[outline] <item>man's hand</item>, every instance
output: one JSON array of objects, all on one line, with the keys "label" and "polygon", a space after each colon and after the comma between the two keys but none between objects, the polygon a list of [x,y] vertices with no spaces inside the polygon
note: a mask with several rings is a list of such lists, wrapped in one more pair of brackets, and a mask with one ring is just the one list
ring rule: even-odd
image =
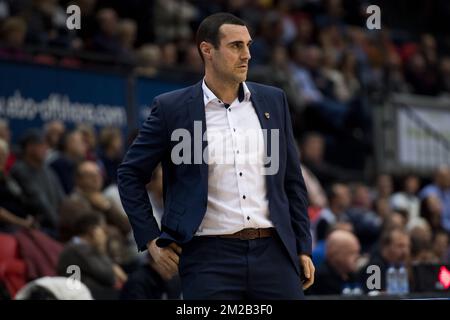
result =
[{"label": "man's hand", "polygon": [[303,283],[303,289],[305,290],[309,288],[314,282],[314,280],[315,268],[311,259],[308,255],[299,255],[300,261],[301,270],[303,271],[305,279],[307,280]]},{"label": "man's hand", "polygon": [[164,278],[170,278],[178,273],[179,256],[181,253],[181,249],[177,244],[173,243],[168,246],[164,248],[161,248],[156,245],[156,238],[147,245],[148,250],[155,263],[160,274],[164,274]]}]

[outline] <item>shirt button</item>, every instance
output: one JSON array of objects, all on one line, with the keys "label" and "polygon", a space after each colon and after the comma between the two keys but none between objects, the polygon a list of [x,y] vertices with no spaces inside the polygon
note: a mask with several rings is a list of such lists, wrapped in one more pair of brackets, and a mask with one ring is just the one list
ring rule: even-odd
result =
[{"label": "shirt button", "polygon": [[241,171],[239,174],[239,176],[242,176],[243,175]]},{"label": "shirt button", "polygon": [[244,201],[246,198],[246,196],[244,194],[243,197]]},{"label": "shirt button", "polygon": [[250,220],[250,218],[251,217],[247,216],[247,220]]},{"label": "shirt button", "polygon": [[236,128],[233,128],[234,132],[236,132]]},{"label": "shirt button", "polygon": [[228,111],[231,112],[231,108],[228,108]]},{"label": "shirt button", "polygon": [[237,150],[236,153],[239,154],[239,150]]}]

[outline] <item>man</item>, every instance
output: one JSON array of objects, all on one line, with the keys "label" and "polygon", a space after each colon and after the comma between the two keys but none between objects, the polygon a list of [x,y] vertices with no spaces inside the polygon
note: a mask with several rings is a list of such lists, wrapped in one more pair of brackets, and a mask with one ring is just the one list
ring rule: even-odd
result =
[{"label": "man", "polygon": [[438,167],[435,174],[434,183],[428,185],[420,192],[419,196],[421,200],[425,199],[431,196],[437,196],[443,205],[441,219],[442,227],[448,232],[450,232],[450,167],[446,165],[441,165],[443,166]]},{"label": "man", "polygon": [[315,231],[316,240],[319,241],[324,240],[331,227],[333,227],[336,223],[340,222],[345,223],[351,223],[347,215],[347,212],[350,207],[351,201],[351,196],[349,187],[347,185],[339,183],[334,183],[330,188],[328,194],[329,204],[330,202],[329,208],[325,208],[321,210],[320,215],[317,221]]},{"label": "man", "polygon": [[388,268],[392,266],[397,267],[404,265],[409,261],[411,244],[410,243],[410,238],[408,234],[404,229],[398,228],[392,228],[384,231],[380,238],[379,245],[379,250],[374,251],[366,267],[361,269],[361,277],[365,280],[362,282],[366,284],[367,278],[371,275],[366,273],[367,267],[373,265],[380,267],[381,275],[381,289],[382,291],[386,290],[386,272]]},{"label": "man", "polygon": [[335,295],[342,294],[344,289],[357,285],[359,286],[357,279],[358,261],[360,254],[360,246],[357,237],[351,232],[343,230],[335,230],[330,233],[326,240],[326,254],[325,263],[317,270],[317,280],[315,284],[308,293],[318,295]]},{"label": "man", "polygon": [[23,191],[15,180],[7,174],[6,174],[4,169],[9,151],[9,147],[7,142],[0,137],[0,232],[15,232],[18,227],[29,228],[33,227],[36,219],[29,213],[34,213],[32,207],[30,207]]},{"label": "man", "polygon": [[56,236],[56,228],[59,220],[58,213],[58,209],[64,197],[64,193],[57,177],[54,173],[45,163],[47,151],[47,146],[44,140],[44,137],[40,131],[36,129],[29,129],[22,137],[20,143],[23,154],[21,160],[16,162],[11,171],[11,175],[18,183],[22,189],[30,204],[35,210],[38,220],[43,228],[52,235]]},{"label": "man", "polygon": [[49,149],[47,155],[46,162],[51,163],[59,154],[58,150],[58,145],[62,137],[66,131],[65,125],[62,121],[58,120],[54,120],[49,122],[44,125],[44,131],[45,139]]},{"label": "man", "polygon": [[74,130],[62,136],[60,143],[60,153],[54,157],[52,161],[48,163],[58,177],[60,182],[63,187],[65,194],[69,195],[73,191],[75,183],[74,179],[75,177],[75,172],[77,165],[85,159],[87,148],[83,140],[81,132]]},{"label": "man", "polygon": [[111,258],[116,262],[125,266],[133,262],[136,251],[135,246],[131,251],[131,245],[128,249],[128,236],[131,230],[130,225],[126,216],[119,208],[102,193],[103,178],[97,163],[90,161],[83,161],[77,167],[75,173],[75,186],[74,190],[68,199],[64,201],[61,210],[60,224],[61,236],[65,239],[73,234],[73,229],[76,221],[87,212],[91,211],[95,211],[101,214],[107,223],[108,241],[108,248]]},{"label": "man", "polygon": [[61,254],[58,262],[57,271],[60,276],[67,276],[71,266],[75,265],[79,267],[82,275],[81,280],[90,290],[95,299],[118,299],[119,293],[117,283],[125,283],[127,277],[124,271],[107,256],[107,244],[108,238],[106,230],[106,224],[103,217],[99,214],[94,212],[90,212],[78,218],[75,227],[75,235],[67,245]]},{"label": "man", "polygon": [[326,237],[329,232],[336,227],[348,230],[353,232],[353,227],[348,216],[347,212],[350,206],[351,200],[350,190],[347,185],[339,183],[333,183],[328,191],[328,195],[329,207],[322,209],[319,213],[319,217],[312,224],[312,229],[314,241],[313,261],[316,267],[318,267],[324,262],[326,249]]},{"label": "man", "polygon": [[[250,58],[249,47],[252,39],[244,22],[231,14],[219,13],[208,17],[201,23],[197,32],[197,45],[205,66],[205,78],[194,86],[158,96],[154,100],[152,110],[118,170],[118,184],[122,201],[131,223],[138,246],[142,250],[148,249],[154,261],[174,274],[179,270],[184,299],[303,299],[301,277],[304,277],[303,289],[308,288],[314,282],[314,267],[311,260],[311,239],[307,209],[307,194],[301,172],[285,95],[281,90],[271,87],[245,82]],[[160,231],[153,215],[145,187],[154,169],[161,160],[163,171],[165,210]],[[262,147],[251,152],[238,146],[257,146],[261,140],[270,152],[270,166],[264,165],[265,155]],[[182,143],[187,147],[180,150],[175,137],[186,132],[195,139],[183,138]],[[241,157],[253,157],[258,161],[242,164]],[[261,129],[269,129],[265,139]]]}]

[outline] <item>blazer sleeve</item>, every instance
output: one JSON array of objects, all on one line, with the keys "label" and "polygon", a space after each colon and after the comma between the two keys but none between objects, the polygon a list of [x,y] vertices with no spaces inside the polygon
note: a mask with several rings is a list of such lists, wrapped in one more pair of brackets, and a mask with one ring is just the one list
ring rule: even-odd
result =
[{"label": "blazer sleeve", "polygon": [[288,200],[292,226],[293,226],[296,239],[297,251],[298,254],[306,254],[311,256],[312,252],[312,240],[310,230],[310,222],[307,209],[308,209],[308,200],[306,187],[301,170],[298,150],[294,138],[291,119],[286,95],[283,92],[283,105],[285,117],[285,134],[287,146],[287,159],[284,185]]},{"label": "blazer sleeve", "polygon": [[156,97],[152,105],[150,115],[143,124],[136,139],[130,147],[118,169],[118,188],[122,204],[131,224],[136,243],[140,251],[145,251],[147,243],[160,235],[160,229],[154,216],[151,204],[145,186],[150,180],[153,171],[162,159],[168,147],[169,142],[168,135],[162,108],[159,101]]}]

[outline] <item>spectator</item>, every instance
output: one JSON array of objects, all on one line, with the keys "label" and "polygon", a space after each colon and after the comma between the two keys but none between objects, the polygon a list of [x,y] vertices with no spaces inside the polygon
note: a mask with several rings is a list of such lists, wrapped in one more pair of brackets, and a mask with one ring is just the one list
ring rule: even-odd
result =
[{"label": "spectator", "polygon": [[27,24],[22,18],[18,17],[10,17],[5,20],[2,25],[1,30],[1,41],[3,46],[0,49],[0,57],[9,59],[18,60],[25,60],[29,58],[28,54],[24,51],[23,47],[25,43],[25,39],[27,30]]},{"label": "spectator", "polygon": [[384,198],[379,198],[374,200],[374,209],[376,213],[383,221],[383,223],[392,215],[392,211],[390,207],[388,199]]},{"label": "spectator", "polygon": [[390,51],[388,55],[386,66],[385,66],[383,83],[385,84],[385,90],[389,93],[393,92],[406,93],[411,91],[411,89],[406,81],[404,72],[403,71],[403,62],[398,52]]},{"label": "spectator", "polygon": [[372,252],[367,266],[361,269],[361,276],[363,280],[363,283],[366,283],[368,276],[366,272],[367,267],[371,265],[375,265],[379,267],[381,272],[381,291],[386,291],[386,271],[391,266],[395,266],[406,265],[410,256],[411,245],[410,238],[407,232],[402,229],[396,228],[392,228],[384,230],[384,231],[380,238],[378,249]]},{"label": "spectator", "polygon": [[450,244],[449,239],[449,234],[443,230],[441,229],[442,230],[437,230],[433,235],[432,245],[433,251],[439,263],[450,263],[448,254],[450,249],[449,244]]},{"label": "spectator", "polygon": [[137,55],[137,61],[138,65],[136,69],[136,73],[143,76],[150,77],[155,77],[158,73],[158,69],[161,59],[161,53],[160,48],[156,45],[148,44],[143,46],[138,50]]},{"label": "spectator", "polygon": [[442,229],[442,216],[443,208],[441,200],[435,195],[431,195],[421,201],[421,206],[420,210],[421,214],[421,217],[429,224],[433,231],[436,231]]},{"label": "spectator", "polygon": [[361,244],[363,252],[369,252],[374,244],[377,240],[381,231],[382,220],[372,209],[372,202],[368,186],[362,183],[358,183],[353,186],[352,199],[352,205],[348,212],[348,216],[354,228],[354,230]]},{"label": "spectator", "polygon": [[64,192],[57,177],[49,167],[45,163],[47,148],[43,135],[39,130],[33,129],[29,129],[21,138],[22,158],[16,162],[11,171],[11,175],[19,184],[27,198],[30,205],[36,208],[36,213],[39,214],[38,220],[43,228],[51,235],[56,236],[55,232],[58,222],[58,208],[64,197]]},{"label": "spectator", "polygon": [[114,55],[119,55],[121,51],[118,36],[118,26],[119,22],[118,19],[117,14],[113,9],[109,8],[102,8],[97,13],[97,21],[99,29],[96,35],[94,36],[92,45],[94,50],[104,53]]},{"label": "spectator", "polygon": [[322,185],[326,187],[336,181],[345,181],[353,176],[353,172],[341,168],[333,165],[325,161],[324,157],[325,149],[325,141],[323,136],[314,132],[305,134],[300,145],[300,153],[302,157],[302,163],[307,168],[316,176]]},{"label": "spectator", "polygon": [[337,130],[341,130],[347,115],[347,109],[345,105],[338,103],[333,95],[333,88],[332,83],[325,76],[321,68],[323,53],[319,47],[313,46],[305,48],[298,45],[293,45],[293,62],[291,66],[295,83],[300,94],[308,106],[316,110],[322,119],[327,125],[329,129]]},{"label": "spectator", "polygon": [[165,68],[174,68],[177,66],[179,57],[178,56],[178,50],[176,44],[172,42],[166,42],[161,45],[162,61],[161,59],[160,65]]},{"label": "spectator", "polygon": [[82,124],[78,125],[76,130],[79,131],[82,135],[82,137],[87,149],[85,159],[91,161],[97,161],[96,149],[97,147],[97,139],[95,130],[91,125],[87,124]]},{"label": "spectator", "polygon": [[282,44],[281,39],[282,39],[283,29],[282,18],[278,12],[274,11],[269,11],[265,14],[264,14],[260,23],[260,28],[259,32],[256,36],[253,43],[251,52],[252,58],[250,62],[253,65],[264,65],[270,62],[271,49],[277,46]]},{"label": "spectator", "polygon": [[119,21],[117,29],[119,30],[117,32],[120,45],[120,55],[125,62],[132,63],[134,64],[135,62],[134,44],[136,40],[137,30],[137,26],[134,20],[128,19],[124,19]]},{"label": "spectator", "polygon": [[66,21],[67,17],[65,11],[58,4],[57,0],[32,0],[32,4],[27,13],[26,13],[28,25],[27,41],[35,45],[49,45],[66,47],[70,47],[73,36],[66,27]]},{"label": "spectator", "polygon": [[325,192],[322,186],[316,176],[307,168],[301,164],[301,169],[302,173],[308,192],[308,198],[310,207],[321,209],[327,206],[328,202]]},{"label": "spectator", "polygon": [[435,175],[434,182],[428,185],[420,191],[419,197],[422,199],[429,197],[431,195],[437,196],[441,202],[442,208],[441,223],[443,228],[448,232],[450,232],[450,168],[447,166],[441,166],[436,170]]},{"label": "spectator", "polygon": [[59,120],[54,120],[45,124],[44,129],[45,138],[48,148],[49,146],[48,154],[46,159],[47,163],[51,163],[55,159],[58,154],[58,145],[60,142],[62,137],[66,130],[63,122]]},{"label": "spectator", "polygon": [[345,288],[356,287],[361,287],[358,281],[357,273],[358,269],[358,260],[360,256],[360,247],[358,239],[350,232],[342,230],[335,230],[329,234],[326,240],[326,256],[325,263],[317,270],[315,284],[306,293],[316,295],[339,295],[343,293]]},{"label": "spectator", "polygon": [[438,90],[437,76],[434,72],[427,64],[425,58],[421,52],[417,52],[409,59],[406,70],[406,78],[409,84],[412,86],[414,93],[424,95],[437,95],[439,88]]},{"label": "spectator", "polygon": [[73,191],[76,166],[84,160],[85,158],[87,148],[82,138],[82,134],[78,131],[74,130],[62,136],[61,138],[59,147],[60,151],[59,155],[49,164],[56,174],[57,175],[66,195],[69,195]]},{"label": "spectator", "polygon": [[35,218],[31,215],[32,209],[27,202],[27,200],[22,190],[14,179],[5,173],[4,169],[4,165],[6,162],[9,151],[9,147],[5,140],[0,138],[0,232],[14,232],[17,227],[31,228],[35,223]]},{"label": "spectator", "polygon": [[111,258],[117,263],[125,267],[129,266],[133,268],[135,261],[136,249],[134,245],[129,244],[128,240],[131,229],[127,216],[123,214],[122,209],[118,207],[101,192],[103,183],[103,179],[101,175],[100,170],[97,163],[86,161],[79,164],[76,170],[75,188],[73,193],[70,195],[70,199],[81,203],[90,211],[99,211],[105,219],[108,226],[108,251]]},{"label": "spectator", "polygon": [[290,109],[293,114],[293,118],[294,124],[299,123],[298,117],[300,117],[305,105],[301,95],[299,93],[293,78],[289,65],[289,58],[287,50],[285,47],[279,44],[274,47],[271,54],[269,63],[256,66],[250,70],[249,78],[255,81],[260,81],[264,83],[282,88],[286,93]]},{"label": "spectator", "polygon": [[317,241],[324,240],[326,236],[332,227],[338,222],[344,222],[349,223],[348,212],[347,212],[350,207],[351,203],[351,196],[349,188],[344,184],[336,183],[331,186],[328,194],[329,206],[328,208],[324,208],[320,213],[316,226],[315,231],[315,237]]},{"label": "spectator", "polygon": [[154,2],[154,12],[156,13],[153,18],[153,27],[155,34],[156,42],[176,41],[182,39],[191,39],[193,32],[189,25],[190,21],[194,19],[197,13],[195,8],[190,2],[179,0],[158,0]]},{"label": "spectator", "polygon": [[382,198],[389,199],[393,191],[393,183],[392,178],[390,175],[386,174],[381,174],[377,176],[376,183],[376,190],[374,198]]},{"label": "spectator", "polygon": [[438,261],[437,257],[436,257],[432,248],[432,232],[429,223],[425,222],[420,224],[415,225],[409,232],[410,237],[411,241],[411,264],[426,263],[433,263]]},{"label": "spectator", "polygon": [[390,205],[393,210],[406,210],[408,214],[408,225],[413,225],[418,222],[420,213],[420,199],[416,196],[420,186],[420,182],[419,178],[415,175],[412,174],[405,177],[403,182],[403,186],[401,191],[394,194],[390,197]]},{"label": "spectator", "polygon": [[106,174],[105,183],[105,187],[112,183],[116,185],[117,178],[116,176],[118,167],[122,161],[124,144],[122,134],[119,129],[110,127],[106,127],[101,130],[99,139],[100,149],[100,157],[99,157],[102,162]]},{"label": "spectator", "polygon": [[96,163],[89,161],[84,161],[77,166],[75,174],[75,188],[73,192],[70,196],[71,199],[77,199],[85,203],[88,208],[102,212],[108,224],[116,227],[125,237],[131,230],[127,217],[121,213],[121,211],[101,193],[103,181],[99,168]]},{"label": "spectator", "polygon": [[76,235],[63,251],[60,256],[57,269],[60,276],[68,276],[67,271],[69,267],[75,265],[79,267],[82,276],[80,280],[88,287],[91,292],[94,299],[118,299],[120,285],[126,281],[127,276],[119,266],[111,261],[107,255],[107,234],[105,228],[105,223],[101,215],[92,213],[84,215],[77,221],[76,228]]}]

